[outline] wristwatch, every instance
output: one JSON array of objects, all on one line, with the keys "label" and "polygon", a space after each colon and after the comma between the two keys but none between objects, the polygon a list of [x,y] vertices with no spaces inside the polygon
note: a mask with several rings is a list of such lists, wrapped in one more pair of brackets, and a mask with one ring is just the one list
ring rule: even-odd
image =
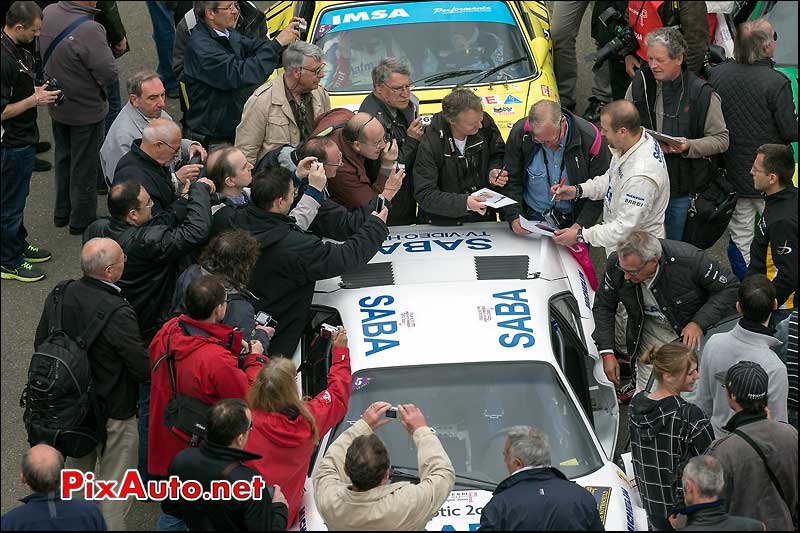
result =
[{"label": "wristwatch", "polygon": [[586,241],[583,235],[583,229],[584,228],[580,227],[577,232],[576,237],[576,242],[579,243],[585,243]]},{"label": "wristwatch", "polygon": [[582,197],[582,192],[583,194],[582,187],[580,184],[576,184],[575,186],[576,194],[575,198],[576,200]]}]

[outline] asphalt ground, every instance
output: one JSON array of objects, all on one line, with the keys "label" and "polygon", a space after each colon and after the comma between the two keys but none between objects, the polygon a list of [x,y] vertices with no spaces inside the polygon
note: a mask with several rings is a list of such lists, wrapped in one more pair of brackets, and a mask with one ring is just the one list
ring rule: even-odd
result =
[{"label": "asphalt ground", "polygon": [[[2,417],[0,421],[2,440],[2,495],[0,499],[0,512],[4,513],[18,505],[18,499],[27,495],[29,491],[19,478],[22,455],[28,447],[19,402],[33,348],[34,335],[47,293],[61,280],[80,277],[79,260],[81,237],[69,235],[67,228],[55,228],[53,224],[54,188],[54,173],[50,172],[34,173],[25,213],[25,221],[31,244],[45,248],[52,252],[53,259],[41,265],[48,276],[38,283],[22,283],[4,279],[0,285],[2,354],[1,379]],[[140,69],[156,69],[157,58],[152,36],[152,27],[145,3],[140,1],[119,2],[119,9],[127,30],[127,36],[131,51],[118,60],[123,90],[126,78]],[[580,60],[577,93],[578,111],[582,112],[590,92],[591,67],[580,59],[592,50],[593,43],[589,35],[589,16],[587,11],[577,41],[577,56]],[[128,529],[153,530],[159,513],[157,503],[136,501],[128,517]],[[53,141],[48,112],[39,110],[39,128],[42,141]],[[726,264],[725,245],[728,236],[724,236],[711,250],[712,255]],[[595,268],[599,274],[604,271],[605,257],[601,249],[595,249],[592,255]],[[176,121],[181,115],[178,100],[167,100],[167,110]],[[106,196],[98,196],[98,216],[107,215]],[[625,410],[623,410],[619,442],[624,442],[627,435]],[[53,162],[53,150],[39,156]],[[271,2],[255,2],[265,8]]]}]

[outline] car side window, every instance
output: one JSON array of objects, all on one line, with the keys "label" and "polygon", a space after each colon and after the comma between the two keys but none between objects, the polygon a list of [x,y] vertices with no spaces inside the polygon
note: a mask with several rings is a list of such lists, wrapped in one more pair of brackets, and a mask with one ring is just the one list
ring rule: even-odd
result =
[{"label": "car side window", "polygon": [[593,412],[589,384],[592,379],[592,367],[593,361],[589,356],[586,348],[579,316],[577,312],[577,303],[571,294],[567,293],[553,297],[550,303],[550,324],[552,348],[559,365],[570,383],[590,421],[593,421]]}]

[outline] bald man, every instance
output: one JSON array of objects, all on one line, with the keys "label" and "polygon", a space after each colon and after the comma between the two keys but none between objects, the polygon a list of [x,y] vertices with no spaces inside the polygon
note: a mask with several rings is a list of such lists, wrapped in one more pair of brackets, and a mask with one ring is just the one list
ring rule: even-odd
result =
[{"label": "bald man", "polygon": [[[126,471],[137,467],[139,441],[136,418],[138,397],[138,384],[148,382],[150,378],[148,356],[140,334],[136,315],[132,307],[120,294],[121,290],[116,284],[122,276],[127,258],[117,242],[109,238],[95,238],[86,242],[82,250],[80,260],[83,277],[76,281],[71,281],[64,287],[62,326],[73,339],[82,335],[99,309],[109,313],[110,317],[96,339],[88,348],[93,383],[97,396],[101,417],[105,419],[105,446],[100,435],[101,441],[96,450],[81,458],[70,458],[68,467],[94,473],[96,479],[121,481]],[[103,501],[99,504],[110,530],[125,530],[125,517],[130,509],[131,501]],[[47,337],[50,326],[47,314],[43,312],[36,332],[35,347]]]},{"label": "bald man", "polygon": [[180,167],[181,139],[181,131],[179,126],[171,120],[160,118],[152,121],[144,128],[141,139],[134,140],[131,146],[131,151],[120,159],[114,173],[114,184],[132,180],[142,184],[153,199],[153,216],[165,211],[173,211],[180,221],[186,216],[186,198],[190,185],[199,177],[203,164],[185,164]]},{"label": "bald man", "polygon": [[[398,154],[397,142],[393,140],[388,144],[385,138],[385,131],[381,122],[368,113],[361,112],[354,114],[345,109],[337,108],[321,116],[313,135],[317,135],[332,127],[336,128],[328,135],[337,145],[342,154],[342,165],[338,168],[335,178],[328,181],[328,190],[333,200],[350,209],[359,208],[385,191],[385,187],[390,188],[392,193],[396,193],[402,184],[405,173],[401,170],[395,170]],[[345,127],[335,127],[344,123]]]},{"label": "bald man", "polygon": [[64,467],[64,459],[59,451],[46,444],[38,444],[26,452],[23,458],[20,480],[31,488],[34,493],[22,499],[23,505],[8,512],[0,520],[0,528],[4,531],[64,530],[85,531],[107,531],[106,524],[96,503],[80,499],[62,500],[59,492],[61,471]]}]

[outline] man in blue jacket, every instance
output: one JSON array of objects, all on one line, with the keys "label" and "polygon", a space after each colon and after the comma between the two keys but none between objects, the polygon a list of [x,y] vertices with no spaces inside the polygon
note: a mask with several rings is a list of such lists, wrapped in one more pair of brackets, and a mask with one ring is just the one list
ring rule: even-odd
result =
[{"label": "man in blue jacket", "polygon": [[238,2],[234,1],[195,2],[195,12],[198,22],[190,35],[184,58],[184,77],[190,105],[184,117],[185,124],[189,131],[185,132],[187,137],[200,142],[208,149],[220,143],[234,144],[236,127],[240,121],[244,104],[255,88],[264,82],[280,64],[283,48],[300,38],[300,33],[297,26],[306,22],[300,18],[293,18],[273,41],[254,39],[239,34],[234,28],[239,14]]},{"label": "man in blue jacket", "polygon": [[543,433],[531,426],[516,426],[509,430],[502,458],[510,474],[495,490],[493,497],[484,508],[481,517],[479,531],[605,531],[593,496],[584,488],[568,479],[557,469],[550,466],[550,450]]}]

